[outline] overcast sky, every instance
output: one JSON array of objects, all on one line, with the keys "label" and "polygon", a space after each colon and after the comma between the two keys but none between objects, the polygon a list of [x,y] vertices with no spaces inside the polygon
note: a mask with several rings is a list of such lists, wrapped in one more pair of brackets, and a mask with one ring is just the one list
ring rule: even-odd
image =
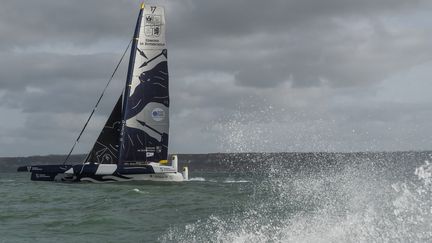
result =
[{"label": "overcast sky", "polygon": [[[432,1],[418,0],[194,0],[157,1],[166,8],[171,104],[170,153],[244,152],[251,151],[370,151],[432,150]],[[81,1],[59,0],[0,0],[0,156],[16,156],[42,154],[64,154],[68,152],[132,35],[139,8],[139,0],[97,0]],[[124,62],[83,139],[77,148],[76,153],[85,153],[90,149],[122,89],[125,81],[126,62]]]}]

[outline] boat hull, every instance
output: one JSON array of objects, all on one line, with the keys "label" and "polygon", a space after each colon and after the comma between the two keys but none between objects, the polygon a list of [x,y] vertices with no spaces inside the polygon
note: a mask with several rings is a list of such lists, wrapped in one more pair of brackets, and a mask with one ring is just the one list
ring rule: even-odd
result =
[{"label": "boat hull", "polygon": [[188,169],[184,167],[182,173],[177,172],[177,159],[176,159],[172,166],[161,165],[157,163],[151,163],[140,167],[124,168],[120,168],[115,164],[109,164],[87,163],[76,165],[39,165],[31,166],[31,180],[38,181],[80,182],[93,182],[97,183],[131,181],[148,181],[171,182],[179,182],[188,180]]},{"label": "boat hull", "polygon": [[116,182],[139,181],[145,181],[168,182],[181,182],[185,180],[182,174],[178,172],[173,173],[141,174],[119,175],[111,175],[97,176],[83,177],[79,179],[79,181],[86,182],[101,183],[112,182]]},{"label": "boat hull", "polygon": [[29,166],[29,167],[28,171],[31,172],[31,180],[36,181],[53,181],[57,178],[62,174],[71,168],[72,168],[72,165],[68,165],[58,164],[56,165],[39,165]]}]

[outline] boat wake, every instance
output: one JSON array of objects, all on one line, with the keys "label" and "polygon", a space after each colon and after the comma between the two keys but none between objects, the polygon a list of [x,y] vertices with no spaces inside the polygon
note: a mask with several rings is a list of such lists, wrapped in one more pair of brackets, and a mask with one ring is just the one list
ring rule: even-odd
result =
[{"label": "boat wake", "polygon": [[352,165],[337,171],[328,171],[317,173],[293,173],[284,169],[276,163],[272,163],[269,173],[261,182],[250,182],[256,188],[243,208],[234,210],[229,214],[215,214],[181,228],[171,228],[159,239],[163,242],[322,242],[425,242],[432,238],[430,227],[432,223],[432,166],[428,161],[414,171],[409,178],[393,178],[391,174],[371,163]]}]

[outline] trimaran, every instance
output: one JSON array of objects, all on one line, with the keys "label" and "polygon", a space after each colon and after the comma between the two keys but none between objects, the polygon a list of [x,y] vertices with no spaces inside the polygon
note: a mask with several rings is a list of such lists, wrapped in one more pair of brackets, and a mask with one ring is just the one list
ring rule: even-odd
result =
[{"label": "trimaran", "polygon": [[178,172],[178,160],[176,155],[172,155],[171,166],[168,162],[169,104],[167,53],[165,38],[165,12],[163,7],[157,6],[148,6],[141,3],[141,7],[133,36],[125,88],[113,109],[106,123],[93,147],[82,164],[71,165],[66,163],[54,165],[34,165],[29,167],[32,180],[43,181],[69,181],[73,182],[84,181],[97,182],[120,181],[139,181],[143,180],[160,181],[183,181],[188,179],[188,167],[183,167],[182,172]]}]

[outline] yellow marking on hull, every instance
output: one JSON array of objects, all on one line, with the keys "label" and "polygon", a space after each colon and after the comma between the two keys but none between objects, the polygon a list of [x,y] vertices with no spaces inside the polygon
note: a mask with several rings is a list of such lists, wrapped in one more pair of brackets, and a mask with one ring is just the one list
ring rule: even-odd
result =
[{"label": "yellow marking on hull", "polygon": [[167,164],[168,162],[168,160],[160,160],[159,163],[162,164]]}]

